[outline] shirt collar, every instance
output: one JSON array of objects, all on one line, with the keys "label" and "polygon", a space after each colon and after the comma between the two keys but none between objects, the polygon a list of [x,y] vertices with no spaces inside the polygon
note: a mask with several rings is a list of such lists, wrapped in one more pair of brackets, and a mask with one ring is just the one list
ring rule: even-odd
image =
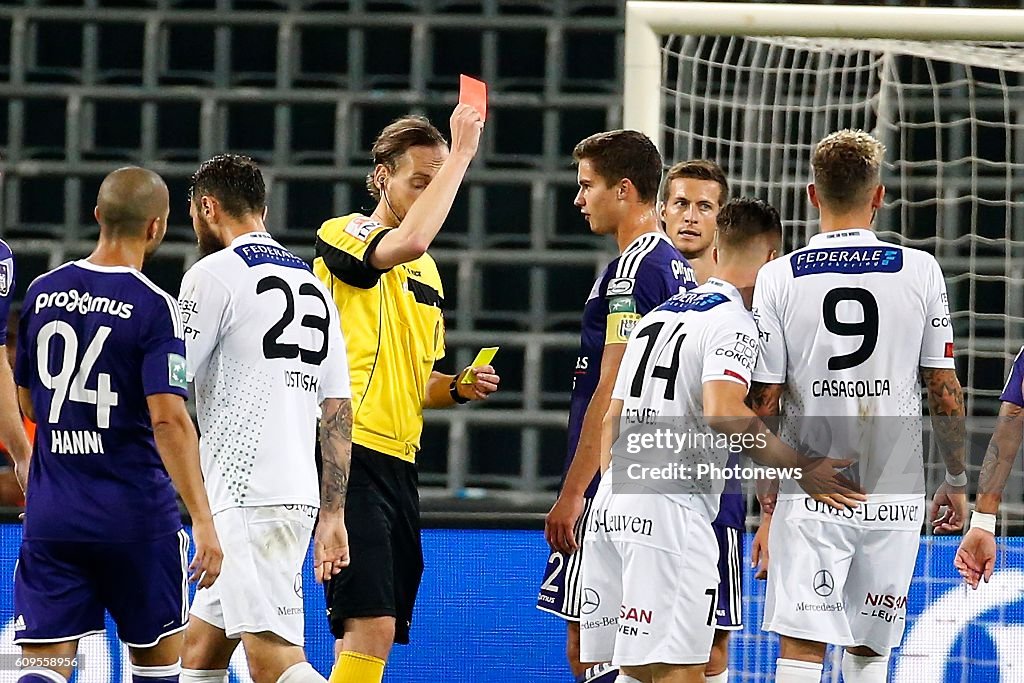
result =
[{"label": "shirt collar", "polygon": [[273,242],[274,239],[270,233],[265,231],[249,231],[241,234],[234,238],[229,246],[232,247],[239,244],[245,243],[262,241],[265,242]]},{"label": "shirt collar", "polygon": [[855,228],[819,233],[812,236],[808,242],[808,246],[813,245],[817,247],[825,246],[835,243],[844,243],[850,241],[865,241],[879,242],[877,235],[871,230],[863,228]]},{"label": "shirt collar", "polygon": [[742,302],[742,297],[738,289],[732,284],[726,281],[711,276],[698,290],[705,292],[714,292],[722,294],[733,300]]}]

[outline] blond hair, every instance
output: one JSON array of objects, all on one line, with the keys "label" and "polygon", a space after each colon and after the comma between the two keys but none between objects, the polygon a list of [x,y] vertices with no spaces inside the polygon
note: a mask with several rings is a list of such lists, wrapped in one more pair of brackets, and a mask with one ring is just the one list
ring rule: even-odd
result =
[{"label": "blond hair", "polygon": [[856,209],[859,205],[868,201],[869,194],[881,183],[880,169],[885,150],[884,146],[873,136],[861,130],[843,129],[830,134],[821,140],[815,147],[812,159],[812,165],[815,188],[820,201],[832,210],[840,213]]}]

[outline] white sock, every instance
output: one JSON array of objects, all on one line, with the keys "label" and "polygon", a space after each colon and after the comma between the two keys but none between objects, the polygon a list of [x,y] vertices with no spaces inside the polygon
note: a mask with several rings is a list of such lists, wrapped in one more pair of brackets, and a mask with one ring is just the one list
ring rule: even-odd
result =
[{"label": "white sock", "polygon": [[615,683],[643,683],[640,681],[630,676],[625,675],[620,672],[615,681]]},{"label": "white sock", "polygon": [[181,663],[180,659],[171,665],[157,666],[140,666],[133,664],[131,666],[131,675],[146,678],[158,678],[179,675],[179,683],[180,683]]},{"label": "white sock", "polygon": [[224,669],[214,670],[199,670],[182,668],[179,678],[179,683],[228,683],[228,670]]},{"label": "white sock", "polygon": [[327,679],[323,678],[308,662],[304,661],[295,664],[283,672],[276,683],[327,683]]},{"label": "white sock", "polygon": [[821,676],[823,669],[823,664],[796,660],[779,658],[776,663],[776,683],[820,683]]},{"label": "white sock", "polygon": [[887,679],[889,659],[889,655],[883,656],[869,657],[854,655],[848,652],[844,652],[842,663],[842,671],[844,683],[885,683]]},{"label": "white sock", "polygon": [[705,683],[728,683],[729,674],[729,670],[728,668],[718,674],[711,676],[706,676]]}]

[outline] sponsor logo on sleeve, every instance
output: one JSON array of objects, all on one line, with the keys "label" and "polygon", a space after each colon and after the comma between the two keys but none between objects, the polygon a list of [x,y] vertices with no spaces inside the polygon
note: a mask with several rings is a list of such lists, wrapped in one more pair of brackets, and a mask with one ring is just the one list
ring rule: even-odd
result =
[{"label": "sponsor logo on sleeve", "polygon": [[610,297],[615,296],[627,296],[633,293],[636,281],[632,278],[615,278],[610,280],[606,288],[606,295]]},{"label": "sponsor logo on sleeve", "polygon": [[187,390],[186,363],[185,358],[179,354],[171,353],[168,356],[168,362],[169,384],[174,387]]},{"label": "sponsor logo on sleeve", "polygon": [[615,297],[609,300],[609,313],[635,313],[636,309],[635,298],[628,296],[624,296],[620,297]]},{"label": "sponsor logo on sleeve", "polygon": [[13,263],[12,259],[6,259],[0,262],[0,296],[6,297],[10,294],[13,282]]},{"label": "sponsor logo on sleeve", "polygon": [[359,240],[365,242],[369,236],[380,224],[367,217],[357,216],[349,221],[344,230],[347,233]]}]

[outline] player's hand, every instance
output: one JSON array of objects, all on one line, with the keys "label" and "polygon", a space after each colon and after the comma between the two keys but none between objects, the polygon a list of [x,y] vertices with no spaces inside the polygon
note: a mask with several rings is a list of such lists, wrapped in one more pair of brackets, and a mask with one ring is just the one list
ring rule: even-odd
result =
[{"label": "player's hand", "polygon": [[[471,400],[485,400],[493,393],[498,390],[500,379],[491,365],[486,365],[475,367],[468,367],[460,373],[455,387],[461,397]],[[475,379],[472,384],[463,384],[462,379],[471,371]]]},{"label": "player's hand", "polygon": [[954,565],[966,583],[976,590],[981,579],[987,584],[992,576],[997,552],[997,547],[994,534],[979,528],[972,528],[964,536],[954,558]]},{"label": "player's hand", "polygon": [[768,573],[769,556],[768,541],[769,532],[772,516],[771,514],[762,514],[762,521],[754,537],[752,547],[752,552],[751,569],[756,568],[755,579],[762,580],[767,579]]},{"label": "player's hand", "polygon": [[189,567],[189,583],[196,583],[199,589],[208,588],[212,586],[221,572],[223,558],[223,554],[212,519],[193,523],[193,538],[195,546],[195,555]]},{"label": "player's hand", "polygon": [[819,458],[807,458],[801,470],[802,475],[797,483],[814,499],[838,510],[852,509],[858,507],[860,503],[867,501],[867,496],[859,486],[840,473],[840,471],[850,466],[855,461],[823,457]]},{"label": "player's hand", "polygon": [[328,514],[321,512],[317,525],[314,537],[314,572],[318,583],[323,583],[340,573],[343,568],[349,565],[350,560],[348,538],[344,515],[336,513]]},{"label": "player's hand", "polygon": [[481,133],[484,123],[477,109],[467,104],[457,104],[450,118],[450,127],[452,140],[451,149],[452,154],[458,154],[473,157],[477,151]]},{"label": "player's hand", "polygon": [[943,482],[937,490],[932,500],[929,512],[929,518],[932,522],[933,532],[937,534],[952,534],[962,532],[969,509],[966,487],[956,487]]},{"label": "player's hand", "polygon": [[547,515],[545,521],[545,537],[550,546],[554,549],[564,553],[570,554],[579,548],[574,533],[574,527],[583,511],[584,504],[582,496],[568,496],[560,495]]}]

